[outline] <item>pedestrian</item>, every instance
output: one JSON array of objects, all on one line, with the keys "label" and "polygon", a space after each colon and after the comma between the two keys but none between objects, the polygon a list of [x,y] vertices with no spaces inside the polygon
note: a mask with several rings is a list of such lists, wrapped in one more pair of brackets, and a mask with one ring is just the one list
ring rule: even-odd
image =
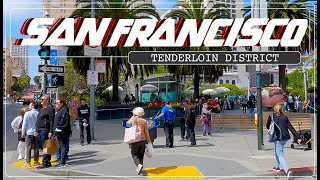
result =
[{"label": "pedestrian", "polygon": [[34,153],[34,165],[36,166],[40,165],[39,162],[39,140],[37,137],[36,126],[38,115],[39,114],[37,110],[38,108],[38,106],[36,102],[31,102],[29,105],[29,111],[24,114],[24,117],[22,125],[22,138],[25,138],[26,144],[26,150],[27,148],[26,155],[26,162],[24,165],[24,167],[29,167],[31,166],[30,161],[31,163],[31,153],[32,147],[33,145]]},{"label": "pedestrian", "polygon": [[68,140],[70,136],[71,132],[70,121],[70,117],[69,110],[67,107],[66,101],[62,99],[56,101],[56,106],[57,112],[54,119],[54,126],[53,126],[55,137],[56,135],[58,140],[61,148],[61,159],[58,165],[56,166],[60,167],[64,167],[67,166],[66,161],[67,155],[67,151],[69,144]]},{"label": "pedestrian", "polygon": [[243,110],[243,114],[246,114],[247,107],[248,101],[247,97],[245,94],[241,99],[241,103],[240,101]]},{"label": "pedestrian", "polygon": [[86,129],[87,135],[87,142],[89,146],[91,143],[91,139],[90,122],[89,120],[90,116],[90,109],[86,103],[86,101],[85,99],[81,99],[81,104],[78,108],[78,117],[80,128],[80,135],[81,145],[84,146],[84,128]]},{"label": "pedestrian", "polygon": [[299,112],[300,110],[301,96],[299,95],[295,97],[296,101],[295,102],[295,108],[296,112]]},{"label": "pedestrian", "polygon": [[131,93],[131,98],[130,102],[133,103],[135,103],[136,99],[134,95],[132,94]]},{"label": "pedestrian", "polygon": [[[287,116],[286,117],[283,113],[282,105],[278,104],[274,107],[274,113],[273,113],[269,116],[267,120],[266,127],[269,131],[272,120],[275,124],[274,125],[275,138],[273,139],[275,147],[275,166],[272,171],[279,172],[280,172],[280,164],[281,164],[286,174],[288,179],[292,176],[292,171],[290,171],[287,165],[286,160],[284,156],[284,146],[291,137],[290,136],[288,129],[289,129],[294,136],[294,138],[297,138],[299,144],[301,143],[301,139],[300,139],[298,134],[290,122]],[[270,117],[272,116],[273,118]]]},{"label": "pedestrian", "polygon": [[[49,105],[49,96],[44,94],[41,98],[41,102],[42,108],[40,108],[40,109],[36,125],[36,130],[35,135],[39,140],[39,144],[42,149],[44,148],[44,144],[46,140],[53,137],[53,127],[55,111],[53,107]],[[51,167],[51,154],[43,154],[42,165],[37,168],[47,168]]]},{"label": "pedestrian", "polygon": [[185,116],[186,124],[185,124],[187,128],[188,134],[188,136],[191,142],[190,147],[194,147],[196,146],[195,131],[194,131],[196,123],[196,114],[194,106],[190,105],[192,106],[187,106],[185,112]]},{"label": "pedestrian", "polygon": [[11,125],[14,131],[14,133],[17,133],[18,135],[18,145],[17,149],[18,155],[18,160],[25,159],[26,159],[26,147],[25,138],[23,138],[21,137],[22,133],[22,126],[24,115],[25,114],[27,110],[26,108],[21,108],[18,115],[11,123]]},{"label": "pedestrian", "polygon": [[288,110],[288,98],[285,93],[283,96],[282,103],[283,101],[283,108],[286,113]]},{"label": "pedestrian", "polygon": [[250,121],[254,120],[253,119],[253,114],[255,107],[256,99],[254,94],[252,92],[249,97],[248,105],[248,109],[250,114]]},{"label": "pedestrian", "polygon": [[201,119],[203,126],[203,136],[208,136],[206,135],[212,136],[211,133],[211,110],[208,109],[208,105],[206,102],[203,106],[201,113]]},{"label": "pedestrian", "polygon": [[312,92],[312,94],[311,92],[308,98],[309,103],[308,107],[309,105],[309,113],[315,113],[313,112],[317,111],[317,91],[316,93]]},{"label": "pedestrian", "polygon": [[159,119],[163,118],[164,122],[164,128],[166,139],[166,146],[163,148],[173,148],[173,140],[174,142],[173,135],[174,124],[175,116],[175,112],[174,108],[171,107],[168,100],[163,108],[162,106],[161,113],[157,118]]},{"label": "pedestrian", "polygon": [[124,99],[124,101],[126,104],[127,106],[129,104],[130,100],[130,98],[128,94],[127,94]]},{"label": "pedestrian", "polygon": [[294,109],[295,100],[294,95],[293,97],[291,93],[289,93],[288,98],[288,100],[289,112],[293,112],[295,108]]},{"label": "pedestrian", "polygon": [[144,113],[144,109],[140,107],[136,107],[138,108],[133,109],[133,116],[129,119],[128,124],[132,126],[135,124],[135,125],[139,126],[138,130],[137,134],[138,133],[141,138],[141,141],[136,142],[129,144],[131,151],[132,158],[137,168],[136,169],[138,175],[140,175],[143,169],[143,163],[146,146],[147,142],[149,144],[151,144],[151,141],[150,136],[148,131],[147,122],[144,118],[143,120]]},{"label": "pedestrian", "polygon": [[[180,120],[180,124],[181,136],[181,140],[179,141],[183,141],[188,138],[188,135],[185,136],[186,129],[186,125],[184,124],[186,124],[185,117],[185,114],[184,116],[184,117],[181,117]],[[184,114],[186,113],[186,111],[187,103],[183,103],[182,105],[184,113]]]}]

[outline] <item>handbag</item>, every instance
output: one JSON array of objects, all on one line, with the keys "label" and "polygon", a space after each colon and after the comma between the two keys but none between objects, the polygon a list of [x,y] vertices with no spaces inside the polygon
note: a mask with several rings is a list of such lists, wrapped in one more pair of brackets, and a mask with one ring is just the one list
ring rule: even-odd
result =
[{"label": "handbag", "polygon": [[270,142],[274,142],[276,138],[275,130],[274,129],[276,124],[276,126],[278,125],[274,122],[273,113],[271,116],[270,114],[271,122],[269,129],[267,133],[267,141]]},{"label": "handbag", "polygon": [[145,155],[149,158],[151,158],[155,156],[155,153],[153,147],[151,143],[148,143],[146,148],[145,151]]},{"label": "handbag", "polygon": [[53,139],[49,138],[51,139],[45,140],[43,150],[43,154],[56,154],[58,151],[58,140],[54,139]]},{"label": "handbag", "polygon": [[138,125],[136,121],[134,121],[136,122],[132,124],[132,127],[128,128],[125,129],[124,142],[128,144],[129,144],[141,141],[141,135],[142,131],[141,126]]}]

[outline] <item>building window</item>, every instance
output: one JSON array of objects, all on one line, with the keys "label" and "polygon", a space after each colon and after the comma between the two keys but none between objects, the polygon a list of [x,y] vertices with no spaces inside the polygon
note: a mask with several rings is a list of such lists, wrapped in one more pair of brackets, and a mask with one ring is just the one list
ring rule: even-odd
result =
[{"label": "building window", "polygon": [[248,65],[244,66],[246,67],[246,72],[250,72],[249,71]]},{"label": "building window", "polygon": [[220,78],[219,84],[223,84],[223,80],[221,79]]},{"label": "building window", "polygon": [[235,85],[235,80],[232,80],[232,84]]},{"label": "building window", "polygon": [[232,4],[232,8],[235,8],[237,6],[233,5]]},{"label": "building window", "polygon": [[226,84],[229,84],[229,80],[226,80]]},{"label": "building window", "polygon": [[232,12],[233,13],[235,14],[236,12],[237,11],[233,9]]}]

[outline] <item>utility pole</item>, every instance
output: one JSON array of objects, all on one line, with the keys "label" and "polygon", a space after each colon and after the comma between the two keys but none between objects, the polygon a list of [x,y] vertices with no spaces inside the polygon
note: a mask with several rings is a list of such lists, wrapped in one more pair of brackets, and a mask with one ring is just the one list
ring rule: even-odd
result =
[{"label": "utility pole", "polygon": [[304,98],[306,101],[307,97],[307,77],[306,70],[306,66],[305,62],[303,62],[302,71],[303,71],[304,79]]},{"label": "utility pole", "polygon": [[[43,80],[44,78],[43,85],[43,94],[47,94],[47,88],[46,83],[47,85],[47,74],[48,73],[44,72],[44,76]],[[45,12],[45,17],[48,18],[49,16],[49,14],[47,10]],[[48,59],[44,58],[44,63],[45,67],[47,64],[47,60]],[[49,25],[47,25],[46,28],[49,29]],[[48,53],[50,54],[50,49]]]},{"label": "utility pole", "polygon": [[[262,150],[263,148],[264,143],[263,142],[263,123],[262,104],[262,100],[261,87],[262,89],[261,82],[261,65],[256,65],[256,73],[257,73],[256,77],[257,97],[257,105],[258,125],[257,133],[258,139],[258,150]],[[252,10],[252,17],[255,18],[268,18],[267,9],[267,2],[264,0],[253,0],[251,1],[253,9]],[[256,51],[268,51],[268,48],[266,47],[253,47],[253,50]]]},{"label": "utility pole", "polygon": [[[94,130],[95,112],[95,87],[94,85],[90,85],[90,120],[89,118],[91,133],[91,137],[94,141]],[[92,57],[90,59],[90,70],[95,70],[95,59],[96,58]],[[94,9],[94,0],[91,0],[91,18],[95,18]]]}]

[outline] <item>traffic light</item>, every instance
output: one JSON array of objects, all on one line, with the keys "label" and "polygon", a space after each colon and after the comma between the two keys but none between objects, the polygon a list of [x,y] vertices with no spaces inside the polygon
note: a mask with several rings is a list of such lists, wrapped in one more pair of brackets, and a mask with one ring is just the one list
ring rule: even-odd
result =
[{"label": "traffic light", "polygon": [[42,60],[43,59],[49,60],[50,58],[50,46],[41,46],[40,51],[39,49],[38,54]]}]

